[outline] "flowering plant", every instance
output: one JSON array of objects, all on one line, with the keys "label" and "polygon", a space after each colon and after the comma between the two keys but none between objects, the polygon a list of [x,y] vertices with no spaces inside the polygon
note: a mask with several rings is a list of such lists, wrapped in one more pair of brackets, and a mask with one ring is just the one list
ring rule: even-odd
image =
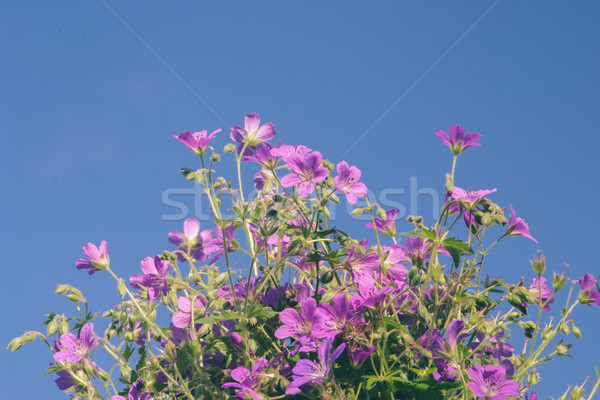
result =
[{"label": "flowering plant", "polygon": [[[539,380],[538,366],[552,359],[568,355],[567,337],[582,337],[571,316],[578,305],[600,306],[600,293],[594,276],[587,274],[577,281],[555,272],[550,284],[545,275],[545,259],[539,252],[532,262],[534,278],[514,284],[482,275],[486,259],[499,241],[514,235],[534,240],[527,223],[510,207],[510,220],[503,209],[489,198],[497,189],[473,191],[456,187],[455,168],[458,156],[470,147],[479,146],[480,135],[451,124],[448,134],[438,129],[437,135],[453,154],[451,172],[446,175],[445,198],[440,217],[432,227],[424,226],[422,216],[409,216],[412,232],[396,232],[397,211],[369,202],[359,168],[342,161],[336,165],[308,147],[269,143],[277,134],[273,123],[261,124],[258,114],[247,114],[244,126],[233,126],[225,152],[236,160],[237,182],[217,176],[214,168],[221,158],[210,144],[221,130],[173,135],[198,156],[202,168],[181,170],[187,180],[199,183],[209,200],[215,227],[201,230],[200,220],[188,218],[181,231],[170,231],[168,238],[175,248],[141,260],[141,274],[132,275],[127,282],[112,270],[107,243],[84,245],[84,258],[77,261],[76,268],[113,275],[123,301],[101,315],[108,325],[101,337],[94,334],[94,318],[82,293],[71,285],[59,285],[56,290],[77,305],[79,319],[53,313],[46,318],[46,333],[30,331],[10,342],[8,348],[13,351],[38,337],[47,344],[54,356],[48,373],[57,374],[56,385],[76,398],[97,399],[275,399],[279,398],[370,399],[538,399],[532,390]],[[353,215],[368,214],[371,222],[366,225],[368,238],[354,238],[330,223],[329,202],[339,203],[342,194],[351,206],[364,198],[367,206],[354,208]],[[242,165],[260,167],[253,180],[258,196],[248,199],[243,189]],[[115,360],[107,370],[93,361],[95,351],[101,348]],[[242,254],[248,266],[245,276],[233,269],[232,254]],[[582,399],[585,392],[583,384],[568,390],[559,399]],[[541,314],[557,310],[561,314],[542,326]],[[566,304],[561,308],[555,305],[556,294],[568,290]],[[524,339],[524,349],[518,353],[510,342]],[[600,385],[600,379],[595,382],[586,398],[591,399]],[[464,221],[467,234],[456,233]]]}]

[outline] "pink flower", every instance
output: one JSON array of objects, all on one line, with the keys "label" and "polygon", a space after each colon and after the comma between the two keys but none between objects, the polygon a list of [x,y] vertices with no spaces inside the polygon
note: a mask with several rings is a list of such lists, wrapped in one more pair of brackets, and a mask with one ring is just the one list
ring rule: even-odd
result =
[{"label": "pink flower", "polygon": [[338,176],[334,178],[334,181],[336,189],[345,194],[348,202],[353,205],[357,203],[357,198],[364,198],[367,193],[367,188],[365,184],[358,182],[361,176],[361,172],[357,167],[353,166],[350,167],[345,161],[338,163],[337,168]]},{"label": "pink flower", "polygon": [[97,271],[101,271],[109,267],[109,253],[107,247],[107,242],[103,240],[100,244],[99,248],[93,244],[89,243],[83,247],[83,252],[87,259],[82,258],[76,261],[76,269],[89,269],[89,275],[91,275]]},{"label": "pink flower", "polygon": [[172,135],[173,138],[177,139],[183,143],[191,150],[198,155],[203,155],[205,152],[209,142],[216,137],[217,133],[221,132],[223,130],[219,129],[214,131],[209,135],[207,135],[207,131],[205,130],[198,132],[192,133],[188,130],[178,135]]},{"label": "pink flower", "polygon": [[519,391],[519,384],[512,380],[505,380],[506,371],[503,367],[495,365],[488,365],[484,368],[480,365],[475,364],[468,370],[468,374],[472,381],[467,384],[475,396],[484,398],[488,397],[494,400],[506,400],[508,396],[517,395]]},{"label": "pink flower", "polygon": [[515,216],[514,208],[510,205],[511,214],[511,218],[508,225],[507,230],[507,234],[511,236],[522,236],[532,239],[536,244],[538,241],[530,235],[529,227],[527,223],[522,219]]},{"label": "pink flower", "polygon": [[306,159],[296,154],[292,154],[288,159],[288,167],[292,172],[281,179],[281,185],[284,187],[290,187],[298,185],[298,192],[301,197],[308,197],[314,190],[314,184],[322,181],[327,177],[328,169],[321,166],[322,162],[322,154],[316,151],[309,154]]},{"label": "pink flower", "polygon": [[267,123],[260,126],[260,116],[255,113],[246,114],[244,128],[236,125],[232,127],[230,135],[231,139],[241,144],[240,145],[238,150],[241,151],[245,144],[247,146],[244,155],[251,155],[253,149],[255,149],[263,143],[275,137],[276,133],[273,123]]},{"label": "pink flower", "polygon": [[60,346],[65,350],[58,351],[54,355],[54,360],[58,363],[63,362],[76,363],[80,361],[89,354],[89,351],[99,342],[100,338],[98,337],[93,337],[93,323],[86,323],[81,329],[79,339],[69,332],[62,334],[59,339]]},{"label": "pink flower", "polygon": [[470,133],[466,135],[464,133],[465,131],[463,127],[459,126],[450,125],[447,135],[444,131],[438,129],[435,134],[442,140],[444,144],[448,146],[454,155],[458,155],[470,147],[482,145],[476,142],[483,136],[477,133]]}]

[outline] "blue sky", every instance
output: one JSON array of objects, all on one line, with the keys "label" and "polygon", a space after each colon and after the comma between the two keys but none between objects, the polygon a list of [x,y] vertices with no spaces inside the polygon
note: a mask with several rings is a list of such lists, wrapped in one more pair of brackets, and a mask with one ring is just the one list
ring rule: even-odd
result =
[{"label": "blue sky", "polygon": [[[550,269],[560,270],[566,262],[573,277],[600,273],[595,254],[600,217],[595,207],[599,189],[600,51],[600,3],[592,1],[566,2],[529,1],[377,2],[181,2],[55,1],[1,1],[0,26],[2,60],[0,64],[0,179],[1,217],[0,244],[3,257],[1,344],[27,330],[40,329],[44,313],[76,311],[53,291],[57,283],[70,283],[82,290],[96,311],[109,308],[118,301],[111,278],[99,274],[91,278],[73,267],[84,243],[108,240],[113,268],[125,277],[139,272],[139,260],[169,247],[166,234],[183,222],[171,220],[178,211],[164,203],[165,196],[187,204],[192,213],[193,195],[180,193],[192,187],[177,172],[183,166],[197,167],[197,159],[170,135],[186,130],[225,129],[217,142],[218,149],[227,142],[228,126],[242,123],[244,114],[257,111],[264,121],[273,121],[283,142],[308,145],[336,163],[367,130],[369,134],[343,158],[363,170],[363,180],[376,196],[391,188],[394,201],[416,210],[432,223],[432,196],[422,195],[411,201],[411,176],[419,189],[440,190],[452,159],[433,133],[455,123],[482,134],[482,147],[465,152],[457,168],[457,185],[479,189],[498,188],[492,199],[503,206],[514,205],[519,215],[527,217],[539,245],[521,237],[503,242],[488,262],[489,274],[514,279],[532,276],[528,261],[542,248]],[[52,356],[39,342],[14,353],[0,352],[0,384],[7,399],[62,398],[51,377],[41,378]],[[542,369],[541,397],[560,396],[568,384],[577,384],[593,373],[592,363],[600,359],[598,308],[578,310],[575,321],[583,332],[583,342],[574,341],[573,357]],[[231,175],[231,164],[222,159],[220,174]],[[340,213],[340,223],[361,227]]]}]

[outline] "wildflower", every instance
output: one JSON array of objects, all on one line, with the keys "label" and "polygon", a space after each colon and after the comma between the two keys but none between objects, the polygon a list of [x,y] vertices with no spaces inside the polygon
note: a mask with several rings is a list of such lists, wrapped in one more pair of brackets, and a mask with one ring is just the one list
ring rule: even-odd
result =
[{"label": "wildflower", "polygon": [[459,125],[450,125],[447,135],[444,131],[438,129],[435,134],[442,140],[444,144],[448,146],[454,155],[458,155],[470,147],[482,145],[476,142],[481,139],[481,135],[473,132],[466,135],[464,128]]},{"label": "wildflower", "polygon": [[198,155],[201,156],[205,153],[207,147],[210,140],[214,139],[218,133],[223,130],[219,129],[214,131],[209,135],[207,137],[207,131],[205,130],[198,132],[192,133],[188,130],[178,135],[171,136],[183,143],[191,150]]},{"label": "wildflower", "polygon": [[263,399],[264,397],[255,391],[258,390],[259,382],[258,378],[263,369],[268,363],[266,359],[261,357],[253,367],[251,372],[246,368],[242,366],[235,368],[231,373],[231,377],[238,383],[232,382],[226,383],[221,386],[225,388],[230,387],[237,388],[235,392],[237,397],[242,399],[251,398],[257,400]]},{"label": "wildflower", "polygon": [[64,391],[72,387],[77,385],[79,383],[75,377],[67,370],[61,370],[56,372],[59,377],[54,381],[59,389]]},{"label": "wildflower", "polygon": [[256,162],[260,164],[263,169],[270,170],[274,169],[279,159],[277,156],[272,155],[271,150],[274,146],[269,143],[265,142],[264,145],[257,148],[253,155],[243,156],[243,161],[248,162]]},{"label": "wildflower", "polygon": [[305,157],[308,153],[312,151],[311,149],[303,145],[292,146],[290,145],[279,145],[278,147],[270,150],[271,155],[275,156],[280,157],[287,163],[290,156],[295,154],[301,157]]},{"label": "wildflower", "polygon": [[353,281],[359,283],[357,284],[368,286],[373,284],[373,275],[379,266],[379,256],[374,252],[370,252],[363,255],[359,254],[352,246],[348,251],[348,257],[347,262],[350,267],[350,270]]},{"label": "wildflower", "polygon": [[140,398],[139,396],[139,392],[137,386],[140,383],[144,381],[140,380],[139,381],[132,384],[129,390],[127,399],[123,396],[117,395],[111,397],[111,400],[148,400],[150,399],[151,393],[144,393]]},{"label": "wildflower", "polygon": [[314,184],[322,181],[327,178],[328,169],[321,166],[322,162],[322,154],[316,151],[309,154],[305,159],[299,155],[293,154],[288,158],[288,167],[292,172],[281,179],[281,185],[284,187],[290,187],[298,185],[298,192],[301,197],[308,197],[314,190]]},{"label": "wildflower", "polygon": [[[185,328],[191,324],[192,302],[188,298],[184,297],[179,297],[177,300],[177,306],[179,310],[173,314],[172,319],[173,325],[178,328]],[[205,308],[207,301],[200,295],[195,298],[194,303],[194,309],[201,308]],[[196,317],[199,314],[195,313]]]},{"label": "wildflower", "polygon": [[[209,230],[200,231],[200,223],[198,219],[194,218],[189,218],[184,221],[183,232],[176,230],[169,232],[169,241],[175,245],[180,246],[180,250],[188,254],[192,253],[195,259],[200,262],[204,261],[208,258],[209,254],[214,253],[217,249],[215,245],[213,231]],[[184,256],[178,253],[178,257],[181,261],[186,260]]]},{"label": "wildflower", "polygon": [[310,340],[310,336],[317,308],[315,299],[308,297],[301,302],[301,311],[300,315],[294,308],[286,308],[279,314],[279,318],[283,325],[278,328],[274,334],[276,338],[283,339],[290,337],[298,338],[299,343],[304,344],[308,343]]},{"label": "wildflower", "polygon": [[261,126],[260,123],[260,118],[258,114],[254,113],[246,114],[244,128],[236,125],[232,127],[230,135],[231,139],[240,144],[238,151],[241,151],[245,145],[247,149],[243,155],[251,155],[253,149],[255,149],[264,142],[273,138],[277,133],[272,123],[267,123]]},{"label": "wildflower", "polygon": [[141,268],[144,274],[137,274],[130,277],[130,287],[137,289],[141,289],[142,286],[147,288],[149,300],[156,300],[160,294],[166,295],[168,290],[168,285],[166,279],[167,275],[167,271],[170,267],[170,263],[156,255],[154,258],[151,257],[147,257],[141,261]]},{"label": "wildflower", "polygon": [[[546,312],[550,311],[550,304],[554,303],[554,299],[552,297],[553,293],[552,289],[548,288],[546,279],[542,276],[538,281],[538,277],[534,277],[532,280],[532,283],[529,288],[529,291],[534,298],[539,301],[541,295],[541,301],[542,305],[545,305],[542,310]],[[546,304],[546,303],[550,298],[551,300]]]},{"label": "wildflower", "polygon": [[484,368],[480,365],[475,364],[468,370],[468,374],[472,381],[468,384],[474,396],[481,397],[488,397],[494,400],[506,400],[507,396],[517,395],[519,391],[519,384],[513,380],[505,380],[506,371],[503,367],[495,365],[488,365]]},{"label": "wildflower", "polygon": [[106,241],[102,240],[99,247],[96,247],[93,243],[89,243],[83,247],[83,252],[87,259],[82,258],[76,261],[76,269],[89,269],[89,275],[91,275],[97,271],[101,271],[109,267],[109,254]]},{"label": "wildflower", "polygon": [[225,236],[223,236],[223,231],[221,227],[217,224],[215,224],[215,229],[217,237],[212,244],[218,250],[211,260],[209,261],[210,265],[214,263],[225,254],[225,251],[230,252],[235,250],[240,246],[234,236],[234,223],[232,220],[225,228]]},{"label": "wildflower", "polygon": [[585,274],[579,281],[581,289],[580,291],[579,300],[581,303],[586,304],[600,306],[600,292],[594,289],[595,279],[591,274]]},{"label": "wildflower", "polygon": [[353,205],[357,203],[357,198],[364,198],[367,193],[367,188],[364,183],[358,182],[362,173],[356,166],[348,166],[347,162],[343,161],[337,165],[338,176],[334,178],[334,182],[336,189],[345,194],[347,199],[348,203]]},{"label": "wildflower", "polygon": [[299,387],[309,383],[314,384],[319,383],[328,376],[335,361],[347,346],[343,343],[335,349],[331,355],[332,339],[327,339],[318,347],[318,355],[319,361],[316,363],[310,360],[303,359],[299,361],[292,370],[293,374],[292,381],[286,388],[286,395],[292,395],[300,392]]},{"label": "wildflower", "polygon": [[87,323],[80,329],[79,339],[69,332],[62,334],[59,339],[59,344],[63,350],[54,353],[54,360],[58,363],[63,362],[76,363],[80,361],[89,354],[89,351],[99,342],[100,338],[98,337],[93,337],[93,323]]},{"label": "wildflower", "polygon": [[[398,215],[399,210],[395,209],[391,209],[386,212],[386,219],[384,220],[377,217],[374,218],[375,224],[375,228],[380,232],[388,236],[394,236],[396,232],[395,225],[395,221]],[[368,223],[365,227],[373,228],[373,223]]]},{"label": "wildflower", "polygon": [[468,192],[463,189],[459,187],[455,187],[453,192],[450,197],[452,201],[457,201],[464,206],[467,210],[474,210],[481,199],[482,199],[486,196],[497,191],[497,189],[495,188],[491,190],[480,190],[474,191],[470,188]]},{"label": "wildflower", "polygon": [[325,303],[321,303],[315,312],[313,325],[311,335],[316,338],[329,338],[333,339],[337,334],[341,333],[352,313],[348,311],[348,302],[345,294],[338,294],[331,301],[332,305]]},{"label": "wildflower", "polygon": [[530,235],[529,227],[527,223],[522,219],[515,216],[514,208],[510,204],[511,214],[511,218],[508,225],[507,230],[507,234],[511,236],[522,236],[532,239],[536,244],[538,241]]}]

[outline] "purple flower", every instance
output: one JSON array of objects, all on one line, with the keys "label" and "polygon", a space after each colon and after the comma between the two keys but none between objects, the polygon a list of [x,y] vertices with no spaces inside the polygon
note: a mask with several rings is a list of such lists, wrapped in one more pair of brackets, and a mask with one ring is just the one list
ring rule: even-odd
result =
[{"label": "purple flower", "polygon": [[299,343],[306,344],[311,340],[310,336],[317,306],[314,298],[305,298],[301,303],[301,311],[300,315],[294,308],[286,308],[279,314],[279,318],[283,325],[278,328],[274,334],[276,338],[283,339],[290,337],[298,338]]},{"label": "purple flower", "polygon": [[495,188],[491,190],[480,190],[474,191],[470,188],[468,192],[463,189],[459,187],[455,187],[453,192],[451,196],[451,200],[460,202],[466,209],[471,210],[475,209],[479,201],[489,194],[493,193],[498,190]]},{"label": "purple flower", "polygon": [[83,252],[87,259],[82,258],[76,261],[76,269],[89,269],[89,275],[91,275],[97,271],[101,271],[109,267],[109,254],[106,241],[102,240],[98,249],[93,243],[89,243],[83,247]]},{"label": "purple flower", "polygon": [[[134,382],[131,386],[129,390],[127,399],[123,396],[117,395],[111,397],[111,400],[148,400],[150,399],[151,393],[144,393],[140,398],[139,396],[139,392],[137,387],[138,383],[138,382]],[[144,381],[140,380],[139,383]]]},{"label": "purple flower", "polygon": [[210,135],[207,136],[207,131],[205,130],[198,132],[192,133],[188,130],[178,135],[173,135],[172,137],[179,140],[183,143],[191,150],[195,153],[200,156],[204,154],[208,145],[209,141],[216,137],[217,133],[221,132],[221,129],[213,131]]},{"label": "purple flower", "polygon": [[338,334],[342,332],[348,320],[352,315],[352,313],[348,311],[348,302],[345,294],[338,294],[331,301],[332,305],[325,303],[321,303],[317,309],[315,315],[311,335],[316,338],[329,338],[333,339]]},{"label": "purple flower", "polygon": [[536,244],[538,241],[530,235],[529,227],[527,223],[523,219],[516,217],[513,206],[510,204],[511,214],[511,218],[508,225],[507,230],[507,234],[511,236],[522,236],[532,239]]},{"label": "purple flower", "polygon": [[[395,209],[391,209],[386,212],[386,218],[387,219],[383,220],[377,217],[374,218],[375,224],[376,229],[380,232],[388,236],[392,236],[396,233],[395,225],[395,221],[400,210]],[[373,223],[368,223],[365,227],[373,228]]]},{"label": "purple flower", "polygon": [[351,350],[348,347],[348,354],[349,352],[351,362],[356,366],[360,364],[365,361],[368,356],[376,350],[376,346],[370,346],[364,345],[362,346],[358,346],[355,350]]},{"label": "purple flower", "polygon": [[[179,297],[177,300],[177,304],[179,311],[175,312],[172,317],[172,321],[174,326],[178,328],[184,328],[190,325],[191,323],[192,302],[186,297]],[[194,301],[194,310],[206,307],[207,302],[202,295],[198,295]],[[199,313],[194,313],[196,317]]]},{"label": "purple flower", "polygon": [[595,279],[591,274],[585,274],[583,277],[579,279],[580,286],[581,288],[579,296],[579,301],[584,304],[593,304],[600,307],[600,292],[594,289]]},{"label": "purple flower", "polygon": [[369,286],[373,285],[374,273],[378,268],[380,264],[379,261],[379,257],[376,252],[370,252],[363,255],[359,254],[352,246],[348,251],[348,257],[347,261],[350,267],[350,270],[353,281],[358,283],[360,285]]},{"label": "purple flower", "polygon": [[347,346],[343,343],[335,349],[331,355],[331,351],[332,339],[326,339],[320,346],[318,350],[318,355],[319,361],[316,363],[310,360],[303,359],[299,361],[292,370],[293,374],[292,381],[286,388],[286,395],[292,395],[300,392],[299,387],[309,383],[314,384],[319,383],[328,376],[333,366],[335,361]]},{"label": "purple flower", "polygon": [[281,185],[284,187],[290,187],[298,185],[298,192],[301,197],[308,197],[314,190],[314,184],[322,181],[327,178],[328,169],[321,166],[322,162],[322,154],[316,151],[309,154],[305,159],[299,155],[293,154],[288,158],[288,167],[292,172],[281,179]]},{"label": "purple flower", "polygon": [[475,364],[468,370],[468,374],[472,381],[468,384],[474,396],[481,397],[489,397],[493,400],[506,400],[507,396],[517,395],[519,391],[519,384],[512,380],[505,380],[506,371],[503,367],[495,365],[488,365],[484,368],[480,365]]},{"label": "purple flower", "polygon": [[272,123],[267,123],[261,126],[260,125],[260,118],[258,114],[254,113],[246,114],[244,129],[237,125],[232,127],[230,135],[231,139],[241,144],[240,145],[238,150],[241,151],[245,144],[248,150],[243,155],[251,155],[253,149],[255,149],[264,142],[273,138],[277,133]]},{"label": "purple flower", "polygon": [[[543,276],[538,281],[538,277],[534,277],[530,286],[529,289],[530,294],[539,301],[540,297],[540,292],[541,294],[541,301],[543,305],[552,297],[553,293],[552,289],[548,288],[546,280]],[[543,311],[547,312],[550,311],[550,304],[554,303],[554,299],[553,299],[544,306]],[[540,289],[541,288],[541,293]]]},{"label": "purple flower", "polygon": [[[237,241],[234,236],[234,223],[232,220],[225,228],[225,236],[223,236],[223,231],[221,227],[217,224],[215,224],[215,229],[217,237],[212,244],[218,249],[218,250],[211,260],[209,261],[210,265],[214,263],[225,254],[225,250],[228,252],[231,252],[238,248],[239,245]],[[225,242],[227,248],[225,249]]]},{"label": "purple flower", "polygon": [[295,154],[301,157],[305,157],[308,153],[312,151],[311,149],[305,146],[301,145],[294,146],[288,145],[281,145],[276,148],[270,149],[271,155],[275,156],[280,157],[287,163],[290,156]]},{"label": "purple flower", "polygon": [[54,353],[54,360],[58,363],[63,362],[76,363],[80,361],[89,354],[89,351],[99,342],[100,338],[98,337],[93,337],[93,323],[87,323],[81,328],[79,340],[73,334],[68,332],[61,335],[59,339],[59,344],[63,350]]},{"label": "purple flower", "polygon": [[[205,261],[208,257],[211,254],[218,250],[218,248],[215,244],[214,235],[213,231],[209,230],[200,231],[200,223],[198,219],[194,218],[189,218],[184,221],[183,232],[176,230],[169,232],[169,241],[175,245],[180,246],[180,250],[186,253],[192,252],[195,259],[200,262]],[[177,258],[181,261],[185,261],[185,257],[179,253]]]},{"label": "purple flower", "polygon": [[263,399],[264,397],[255,391],[258,390],[259,382],[259,377],[263,369],[268,363],[266,359],[261,357],[257,361],[253,367],[251,372],[246,368],[242,366],[235,368],[231,373],[231,377],[238,383],[232,382],[226,383],[221,386],[225,388],[230,387],[237,388],[235,392],[237,397],[242,399],[251,398],[257,400]]},{"label": "purple flower", "polygon": [[357,203],[357,198],[364,198],[367,193],[367,188],[365,184],[358,182],[361,176],[361,172],[356,166],[348,166],[347,162],[343,161],[337,165],[338,176],[334,178],[334,182],[336,189],[346,195],[348,203],[353,205]]},{"label": "purple flower", "polygon": [[525,400],[537,400],[537,394],[535,392],[531,392],[530,396],[529,394],[525,394]]},{"label": "purple flower", "polygon": [[255,150],[254,155],[243,156],[243,161],[248,162],[256,162],[260,164],[263,169],[270,170],[275,168],[279,157],[272,155],[271,150],[274,146],[269,143],[265,142],[266,143]]},{"label": "purple flower", "polygon": [[57,372],[58,377],[55,381],[56,384],[59,389],[64,391],[72,387],[77,385],[79,383],[71,373],[67,370],[61,370]]},{"label": "purple flower", "polygon": [[141,268],[144,274],[138,274],[130,277],[130,286],[135,289],[147,288],[149,300],[153,301],[157,299],[161,293],[166,296],[168,289],[168,285],[166,279],[167,275],[167,271],[170,267],[170,263],[156,255],[153,259],[152,257],[147,257],[141,261]]},{"label": "purple flower", "polygon": [[444,144],[448,146],[454,155],[458,155],[470,147],[482,145],[476,142],[483,136],[477,133],[470,133],[466,135],[464,128],[458,125],[450,125],[447,135],[444,131],[438,129],[435,134],[442,140]]}]

